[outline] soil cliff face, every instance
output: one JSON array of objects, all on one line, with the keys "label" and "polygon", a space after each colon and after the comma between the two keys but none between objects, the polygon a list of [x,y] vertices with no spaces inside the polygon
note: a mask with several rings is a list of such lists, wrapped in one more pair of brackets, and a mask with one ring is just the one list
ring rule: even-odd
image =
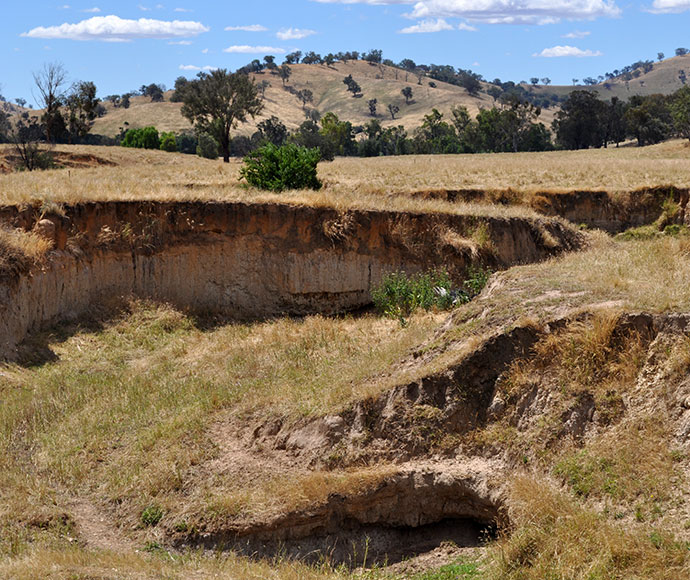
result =
[{"label": "soil cliff face", "polygon": [[168,301],[180,307],[223,313],[241,319],[314,313],[332,314],[362,307],[370,302],[370,290],[387,271],[404,270],[411,272],[442,266],[459,282],[470,264],[480,262],[494,269],[539,260],[583,244],[580,235],[556,220],[503,219],[453,215],[361,211],[339,212],[335,210],[274,204],[113,202],[81,204],[64,208],[64,215],[43,215],[35,208],[0,208],[0,224],[39,232],[52,240],[54,248],[45,263],[0,281],[0,357],[11,357],[16,346],[29,331],[56,319],[75,316],[97,301],[115,296],[130,295]]}]

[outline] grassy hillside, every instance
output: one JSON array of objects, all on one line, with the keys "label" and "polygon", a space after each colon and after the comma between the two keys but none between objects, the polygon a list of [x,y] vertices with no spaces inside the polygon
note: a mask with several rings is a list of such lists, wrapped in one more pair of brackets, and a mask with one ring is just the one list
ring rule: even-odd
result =
[{"label": "grassy hillside", "polygon": [[656,62],[650,72],[645,73],[640,69],[640,76],[627,81],[620,77],[591,86],[583,85],[572,85],[534,86],[522,85],[537,94],[556,94],[560,96],[565,96],[573,90],[595,90],[599,92],[600,98],[609,99],[615,96],[622,100],[628,100],[632,95],[671,94],[683,86],[678,76],[680,71],[684,71],[690,79],[690,55],[669,58],[660,62]]},{"label": "grassy hillside", "polygon": [[[434,80],[436,87],[429,86],[430,79],[424,77],[420,85],[415,75],[393,67],[373,65],[363,61],[350,61],[331,65],[291,65],[292,74],[287,84],[297,90],[310,89],[314,96],[314,101],[306,107],[317,109],[322,115],[332,111],[342,120],[347,120],[355,124],[364,124],[373,118],[369,114],[368,100],[377,99],[377,119],[385,126],[404,125],[409,131],[422,124],[423,116],[435,107],[447,116],[453,106],[466,106],[473,117],[482,108],[491,108],[494,99],[482,92],[476,97],[472,96],[463,88]],[[114,108],[110,103],[105,104],[109,113],[95,122],[92,132],[112,136],[117,135],[120,127],[140,127],[152,125],[163,131],[182,131],[191,129],[191,125],[180,115],[181,103],[152,103],[146,97],[133,97],[129,109]],[[264,72],[253,76],[257,82],[266,81],[270,83],[265,92],[265,109],[260,117],[236,128],[238,134],[251,134],[255,129],[256,123],[273,115],[278,116],[291,130],[296,128],[306,119],[302,104],[297,97],[284,89],[282,81],[277,75]],[[350,74],[362,87],[362,97],[355,98],[348,91],[342,79]],[[413,98],[408,106],[400,90],[408,86],[412,88]],[[387,109],[388,104],[396,104],[400,110],[394,121]],[[540,120],[548,125],[552,119],[552,112],[545,110]],[[166,99],[173,93],[167,92]]]}]

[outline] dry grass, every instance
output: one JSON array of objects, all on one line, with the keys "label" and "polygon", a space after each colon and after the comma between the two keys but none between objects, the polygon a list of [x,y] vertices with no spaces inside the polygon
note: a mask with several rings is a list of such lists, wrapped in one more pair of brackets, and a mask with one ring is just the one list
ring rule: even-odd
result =
[{"label": "dry grass", "polygon": [[[0,174],[0,204],[21,204],[52,201],[73,203],[86,200],[210,200],[289,203],[343,208],[356,207],[381,209],[386,208],[410,211],[460,213],[470,211],[474,204],[457,204],[423,199],[410,193],[475,189],[488,192],[489,199],[529,202],[532,195],[541,191],[599,190],[615,194],[663,184],[690,188],[690,151],[684,142],[676,141],[641,149],[628,148],[571,152],[437,156],[409,156],[368,159],[342,158],[319,165],[319,176],[325,184],[320,192],[287,192],[278,196],[246,187],[239,180],[240,160],[233,160],[228,165],[191,156],[153,151],[134,151],[116,147],[60,146],[56,150],[81,155],[94,155],[118,166]],[[475,212],[502,215],[536,215],[530,210],[503,203],[486,203]]]},{"label": "dry grass", "polygon": [[[252,325],[230,324],[204,331],[185,315],[165,306],[135,303],[130,314],[112,322],[94,321],[91,329],[75,327],[36,337],[34,345],[39,353],[47,344],[59,357],[59,361],[36,367],[11,366],[0,369],[0,449],[0,504],[8,507],[0,515],[0,553],[24,554],[29,544],[61,533],[56,485],[70,495],[98,488],[97,500],[119,503],[118,518],[129,523],[138,521],[140,510],[152,501],[186,510],[190,518],[204,519],[213,506],[227,506],[218,513],[237,511],[250,514],[324,498],[332,491],[357,490],[381,477],[382,470],[308,475],[278,482],[272,472],[238,486],[238,480],[198,480],[194,485],[204,492],[194,498],[177,495],[190,483],[199,466],[218,457],[218,447],[208,431],[221,416],[278,415],[294,420],[307,414],[330,413],[383,387],[378,378],[428,335],[445,315],[426,314],[413,317],[404,330],[395,322],[372,317],[329,319],[316,316],[298,320],[284,319]],[[43,522],[37,528],[26,524],[30,521]]]},{"label": "dry grass", "polygon": [[510,514],[513,525],[512,533],[500,540],[491,552],[486,579],[505,580],[542,580],[546,578],[577,580],[602,580],[606,579],[635,580],[673,580],[687,577],[690,572],[690,553],[684,543],[676,542],[667,532],[649,527],[629,531],[608,521],[597,513],[582,506],[549,483],[528,477],[517,477],[513,486],[510,501]]},{"label": "dry grass", "polygon": [[341,579],[351,577],[347,572],[324,565],[311,567],[295,562],[283,561],[253,561],[230,554],[220,554],[210,557],[200,553],[182,555],[165,552],[127,554],[89,551],[71,546],[58,550],[45,550],[35,551],[21,558],[0,562],[0,577],[16,580],[34,580],[38,578],[49,580],[74,580],[78,579],[111,580],[203,580],[210,578],[221,578],[228,580],[318,580]]},{"label": "dry grass", "polygon": [[31,266],[41,262],[52,247],[52,241],[45,238],[34,232],[29,232],[7,228],[0,224],[0,281],[25,270]]}]

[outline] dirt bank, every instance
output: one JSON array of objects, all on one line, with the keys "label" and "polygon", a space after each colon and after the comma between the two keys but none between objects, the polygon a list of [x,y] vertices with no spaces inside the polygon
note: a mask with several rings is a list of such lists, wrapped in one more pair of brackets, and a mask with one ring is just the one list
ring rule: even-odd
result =
[{"label": "dirt bank", "polygon": [[172,302],[176,306],[226,314],[239,319],[255,319],[282,315],[331,314],[358,308],[370,303],[370,289],[387,272],[401,269],[410,272],[444,266],[457,282],[462,279],[469,265],[479,263],[495,269],[519,263],[536,261],[583,245],[583,237],[559,221],[550,219],[478,218],[473,216],[362,211],[339,212],[335,210],[274,204],[113,202],[71,205],[51,214],[36,208],[7,207],[0,209],[0,223],[28,231],[38,231],[52,240],[54,247],[43,264],[4,277],[0,290],[0,356],[9,357],[27,332],[58,319],[76,316],[95,301],[114,296],[131,295]]}]

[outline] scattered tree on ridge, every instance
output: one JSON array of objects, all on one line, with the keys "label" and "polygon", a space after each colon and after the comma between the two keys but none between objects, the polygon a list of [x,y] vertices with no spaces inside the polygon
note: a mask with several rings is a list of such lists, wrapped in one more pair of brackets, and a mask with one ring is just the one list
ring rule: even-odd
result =
[{"label": "scattered tree on ridge", "polygon": [[401,93],[405,98],[406,104],[409,105],[410,101],[411,100],[413,96],[413,92],[411,87],[407,86],[408,87],[404,87],[401,91]]}]

